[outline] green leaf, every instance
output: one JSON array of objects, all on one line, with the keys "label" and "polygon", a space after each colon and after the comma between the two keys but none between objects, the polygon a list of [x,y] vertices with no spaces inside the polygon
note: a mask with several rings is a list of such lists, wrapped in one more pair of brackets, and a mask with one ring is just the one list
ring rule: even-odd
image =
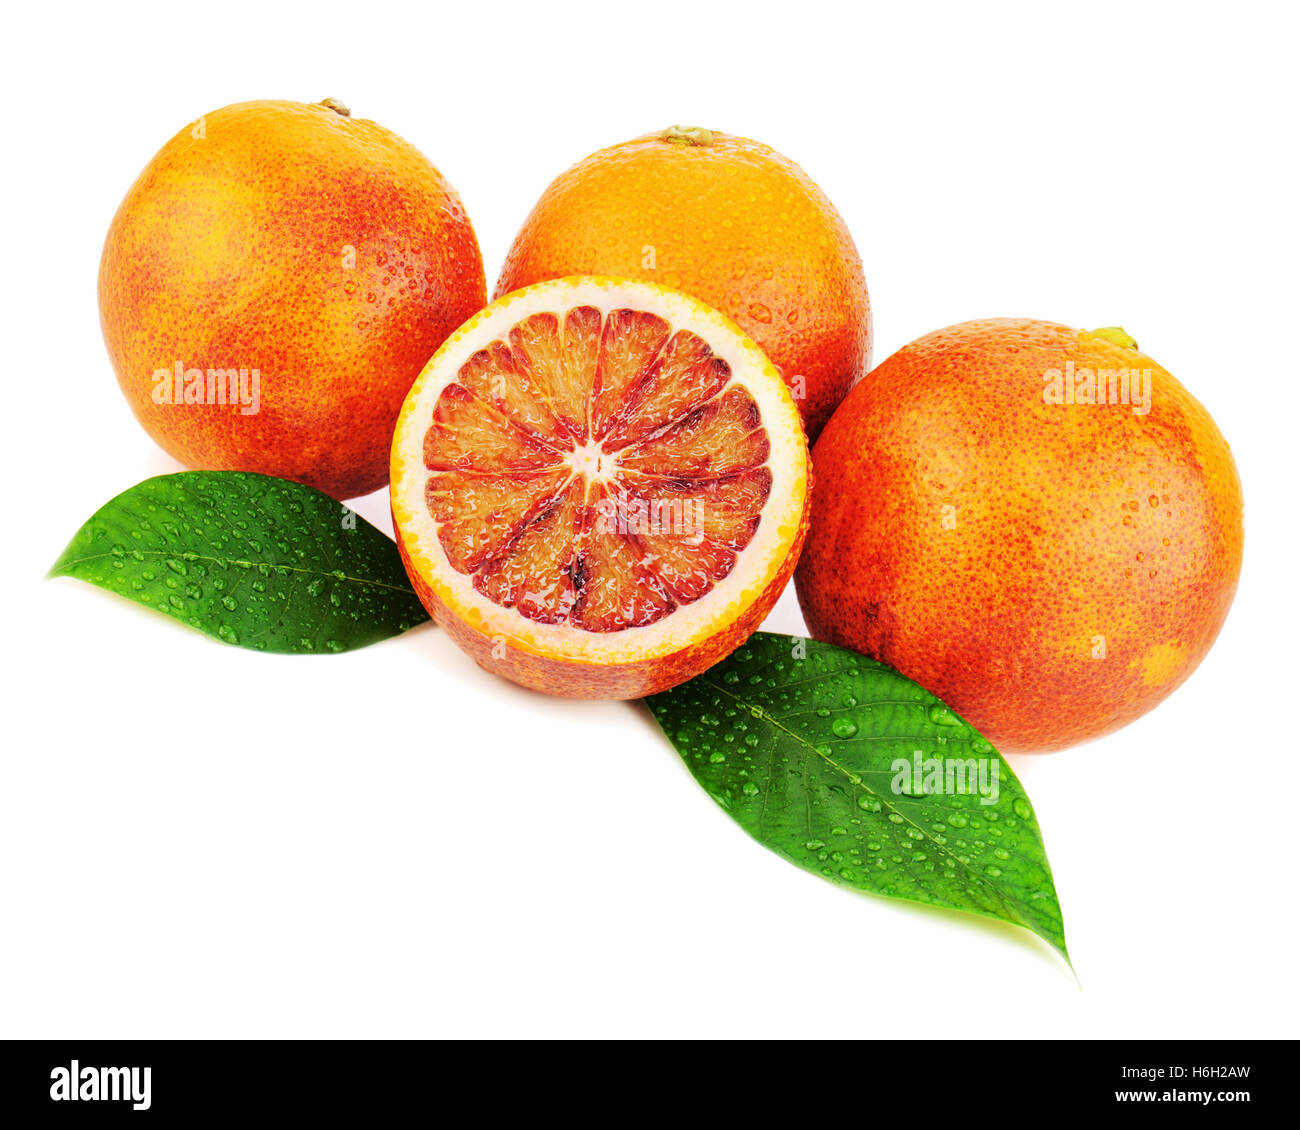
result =
[{"label": "green leaf", "polygon": [[358,648],[406,630],[428,618],[405,574],[396,546],[385,534],[321,491],[291,481],[246,472],[192,471],[151,478],[113,498],[83,525],[50,571],[50,576],[72,576],[131,599],[230,644],[258,650],[287,653],[333,653]]},{"label": "green leaf", "polygon": [[1062,916],[1037,823],[1023,787],[991,744],[929,692],[887,666],[845,649],[798,638],[759,632],[729,658],[693,680],[645,701],[701,786],[756,840],[804,869],[858,890],[979,914],[1023,926],[1047,941],[1068,961]]}]

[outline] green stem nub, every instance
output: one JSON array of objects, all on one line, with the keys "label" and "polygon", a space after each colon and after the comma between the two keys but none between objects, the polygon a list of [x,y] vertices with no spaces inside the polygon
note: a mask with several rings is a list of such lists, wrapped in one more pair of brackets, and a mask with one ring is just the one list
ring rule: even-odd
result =
[{"label": "green stem nub", "polygon": [[1093,336],[1098,337],[1125,348],[1137,350],[1138,346],[1134,338],[1121,327],[1112,326],[1097,329],[1090,331]]},{"label": "green stem nub", "polygon": [[662,131],[659,137],[672,144],[692,146],[706,146],[712,144],[714,139],[713,134],[710,130],[700,127],[687,127],[679,125],[673,125]]}]

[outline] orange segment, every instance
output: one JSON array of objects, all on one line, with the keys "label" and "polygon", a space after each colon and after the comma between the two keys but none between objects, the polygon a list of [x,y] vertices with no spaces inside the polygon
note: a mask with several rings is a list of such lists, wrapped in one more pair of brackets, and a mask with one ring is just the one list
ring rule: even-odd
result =
[{"label": "orange segment", "polygon": [[577,596],[574,574],[577,552],[576,542],[585,521],[587,484],[582,477],[574,477],[563,495],[541,513],[497,556],[488,561],[474,580],[475,588],[497,604],[514,608],[530,619],[546,623],[557,623],[566,620]]},{"label": "orange segment", "polygon": [[771,475],[765,468],[727,479],[704,482],[668,482],[629,474],[625,478],[628,488],[623,500],[637,541],[646,555],[647,564],[677,600],[687,603],[703,595],[731,571],[738,552],[750,542],[759,525],[759,515],[770,491]]},{"label": "orange segment", "polygon": [[484,475],[461,472],[436,473],[428,479],[425,492],[428,511],[441,525],[437,536],[449,562],[460,573],[473,573],[490,557],[496,554],[553,500],[568,478],[567,472],[559,471],[536,476],[518,475]]},{"label": "orange segment", "polygon": [[721,390],[730,378],[730,370],[725,361],[715,357],[707,342],[694,333],[678,331],[665,347],[659,364],[652,367],[630,394],[621,420],[614,425],[603,446],[606,451],[613,451],[644,438],[660,428],[677,420]]},{"label": "orange segment", "polygon": [[767,460],[770,449],[769,440],[762,427],[761,415],[752,397],[743,388],[733,388],[720,397],[695,410],[683,420],[666,431],[630,448],[621,455],[620,464],[626,469],[679,478],[717,477],[756,467]]},{"label": "orange segment", "polygon": [[685,603],[698,599],[729,574],[736,560],[736,553],[699,532],[679,531],[669,523],[659,532],[642,531],[635,535],[635,540],[643,553],[646,566],[678,601]]},{"label": "orange segment", "polygon": [[459,382],[479,399],[493,406],[520,426],[563,446],[564,435],[543,393],[518,366],[509,347],[503,341],[493,341],[488,347],[472,356],[459,370]]},{"label": "orange segment", "polygon": [[434,414],[434,423],[426,435],[424,445],[424,464],[430,470],[472,470],[484,472],[518,472],[558,466],[561,454],[518,429],[501,413],[471,395],[462,385],[450,385],[441,393]]},{"label": "orange segment", "polygon": [[647,373],[669,336],[670,328],[664,320],[650,313],[627,309],[613,310],[606,319],[601,344],[601,353],[592,395],[591,414],[592,435],[599,437],[603,435],[618,412],[626,395]]},{"label": "orange segment", "polygon": [[590,423],[592,378],[599,364],[601,336],[604,318],[600,310],[592,306],[580,306],[568,311],[564,320],[564,361],[566,372],[581,388],[581,394],[585,404],[585,422],[584,434],[589,437],[591,433]]},{"label": "orange segment", "polygon": [[509,338],[516,365],[547,403],[555,416],[572,438],[580,442],[586,439],[587,425],[586,417],[590,382],[586,379],[586,367],[580,357],[576,364],[567,364],[565,345],[561,336],[559,318],[553,313],[542,313],[525,319],[512,328]]},{"label": "orange segment", "polygon": [[583,538],[578,565],[578,599],[573,611],[573,621],[589,632],[607,632],[651,624],[673,611],[674,603],[662,582],[647,568],[644,553],[619,520],[615,487],[607,484],[599,488]]},{"label": "orange segment", "polygon": [[660,528],[666,528],[680,521],[681,525],[733,550],[743,549],[753,537],[771,491],[772,474],[766,467],[714,480],[669,480],[628,472],[623,477],[629,496],[644,501],[645,507],[655,518]]}]

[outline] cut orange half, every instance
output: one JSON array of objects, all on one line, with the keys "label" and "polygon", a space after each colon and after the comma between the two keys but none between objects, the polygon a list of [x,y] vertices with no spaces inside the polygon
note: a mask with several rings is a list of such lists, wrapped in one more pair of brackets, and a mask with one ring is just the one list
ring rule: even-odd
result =
[{"label": "cut orange half", "polygon": [[415,589],[433,617],[482,667],[530,688],[572,697],[631,698],[658,692],[699,674],[734,650],[759,626],[791,576],[808,524],[811,465],[796,405],[780,375],[752,341],[720,313],[688,296],[651,284],[606,278],[571,277],[531,286],[498,299],[455,332],[429,362],[410,391],[397,423],[391,458],[391,499],[399,546]]}]

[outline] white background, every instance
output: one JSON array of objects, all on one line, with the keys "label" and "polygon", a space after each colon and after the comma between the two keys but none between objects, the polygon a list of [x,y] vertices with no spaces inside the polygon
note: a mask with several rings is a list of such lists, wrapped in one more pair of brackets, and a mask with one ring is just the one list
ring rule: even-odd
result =
[{"label": "white background", "polygon": [[[6,326],[4,743],[0,773],[0,1031],[4,1036],[1297,1036],[1297,1001],[1296,391],[1296,19],[1284,5],[1061,5],[589,4],[442,5],[29,5],[6,16],[3,308]],[[840,208],[861,250],[875,311],[877,361],[925,331],[978,316],[1032,316],[1083,326],[1122,324],[1210,409],[1235,450],[1247,500],[1247,556],[1236,603],[1217,645],[1187,686],[1128,730],[1070,752],[1013,759],[1043,824],[1081,987],[1045,945],[1013,928],[855,894],[801,872],[749,840],[699,789],[639,704],[547,700],[484,675],[433,627],[342,657],[270,657],[224,646],[83,583],[40,579],[81,522],[113,495],[149,475],[178,469],[137,426],[118,390],[99,335],[94,284],[103,236],[121,196],[156,149],[189,120],[232,101],[332,96],[418,145],[461,191],[483,247],[490,289],[517,226],[550,179],[590,151],[678,121],[761,138],[801,163]],[[767,626],[803,631],[791,590]],[[388,530],[383,492],[358,507]]]}]

